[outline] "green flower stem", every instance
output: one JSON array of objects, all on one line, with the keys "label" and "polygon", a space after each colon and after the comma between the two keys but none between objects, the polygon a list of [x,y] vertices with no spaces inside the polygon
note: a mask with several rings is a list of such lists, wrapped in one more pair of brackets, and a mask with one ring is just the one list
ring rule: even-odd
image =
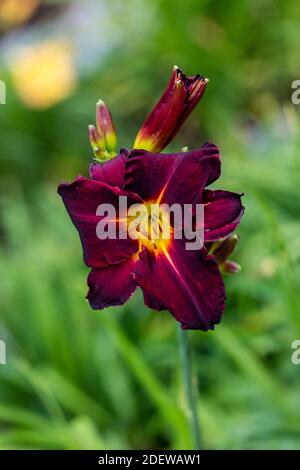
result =
[{"label": "green flower stem", "polygon": [[197,399],[193,385],[192,369],[191,358],[191,353],[188,335],[187,331],[181,329],[179,324],[178,331],[181,359],[182,371],[183,383],[189,421],[193,438],[194,449],[200,450],[201,445],[200,425],[197,410]]}]

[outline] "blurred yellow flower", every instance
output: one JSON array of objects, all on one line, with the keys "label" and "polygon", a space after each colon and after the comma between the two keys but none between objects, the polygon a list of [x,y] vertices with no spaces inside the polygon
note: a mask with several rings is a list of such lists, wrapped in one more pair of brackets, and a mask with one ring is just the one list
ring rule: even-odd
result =
[{"label": "blurred yellow flower", "polygon": [[50,107],[69,96],[74,90],[76,83],[76,76],[71,47],[64,42],[57,41],[53,40],[24,48],[19,52],[10,66],[13,83],[19,96],[27,106],[34,108],[41,109]]},{"label": "blurred yellow flower", "polygon": [[21,24],[29,19],[37,8],[40,2],[37,0],[1,0],[0,5],[0,29],[4,29],[11,26]]}]

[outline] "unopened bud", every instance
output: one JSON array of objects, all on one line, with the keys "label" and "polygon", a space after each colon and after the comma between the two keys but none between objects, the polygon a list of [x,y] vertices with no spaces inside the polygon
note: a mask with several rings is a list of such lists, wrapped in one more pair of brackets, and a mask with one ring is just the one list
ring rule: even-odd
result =
[{"label": "unopened bud", "polygon": [[241,270],[241,266],[237,263],[233,261],[229,260],[227,260],[220,266],[221,272],[222,272],[226,274],[236,274],[240,272]]},{"label": "unopened bud", "polygon": [[116,151],[117,143],[117,139],[115,127],[112,119],[111,114],[106,104],[102,100],[98,100],[96,107],[96,124],[98,133],[102,138],[104,142],[103,147],[110,153]]}]

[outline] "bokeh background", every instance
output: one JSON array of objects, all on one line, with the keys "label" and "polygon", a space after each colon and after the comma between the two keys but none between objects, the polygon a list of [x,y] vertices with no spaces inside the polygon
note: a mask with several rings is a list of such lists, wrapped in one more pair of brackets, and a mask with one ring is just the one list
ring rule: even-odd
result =
[{"label": "bokeh background", "polygon": [[299,143],[299,110],[291,101],[291,81],[300,78],[300,3],[292,0],[202,0],[98,0],[76,1],[0,0],[0,79],[6,83],[6,105],[0,105],[0,310],[0,339],[5,340],[7,348],[7,365],[0,365],[0,449],[152,449],[192,448],[182,387],[176,324],[168,313],[152,312],[144,307],[138,292],[125,307],[93,312],[85,302],[87,268],[83,265],[79,240],[56,192],[57,183],[85,174],[92,157],[87,137],[87,125],[94,122],[95,104],[99,97],[108,102],[117,126],[120,146],[131,146],[140,124],[165,87],[173,65],[177,64],[189,74],[198,72],[211,79],[205,97],[169,148],[176,151],[186,144],[193,150],[209,139],[216,142],[222,150],[223,174],[216,187],[244,193],[246,212],[239,231],[241,239],[234,258],[244,268],[239,275],[225,278],[229,303],[222,322],[213,333],[191,332],[203,447],[209,449],[300,449],[300,367],[291,363],[291,343],[300,337],[299,263],[300,253],[299,191],[300,185]]}]

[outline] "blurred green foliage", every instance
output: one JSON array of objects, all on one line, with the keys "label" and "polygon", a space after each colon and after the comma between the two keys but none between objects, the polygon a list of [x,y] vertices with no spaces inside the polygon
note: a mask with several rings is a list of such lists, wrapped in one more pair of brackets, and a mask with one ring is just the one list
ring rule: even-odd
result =
[{"label": "blurred green foliage", "polygon": [[[0,107],[0,167],[1,171],[0,268],[0,337],[7,343],[7,365],[0,365],[0,448],[98,449],[129,448],[190,448],[192,444],[183,396],[175,322],[168,313],[151,312],[144,307],[140,293],[136,294],[125,307],[92,312],[85,301],[87,268],[83,266],[79,240],[56,193],[58,181],[72,179],[78,174],[86,175],[91,156],[87,138],[87,125],[93,121],[96,100],[101,96],[110,107],[118,129],[120,146],[130,146],[143,119],[165,86],[174,62],[190,75],[199,72],[211,79],[205,97],[170,147],[176,150],[187,144],[194,149],[209,139],[220,145],[223,157],[223,175],[216,187],[244,193],[246,212],[239,231],[241,238],[235,258],[243,267],[241,275],[226,278],[228,305],[222,322],[213,333],[192,332],[193,357],[199,392],[199,409],[204,447],[221,449],[300,449],[300,395],[299,368],[291,362],[291,342],[300,338],[299,262],[300,253],[299,189],[300,185],[299,143],[299,112],[290,99],[292,81],[299,78],[300,5],[291,0],[234,1],[200,0],[103,1],[103,6],[109,14],[111,36],[104,38],[112,46],[87,70],[77,63],[78,87],[69,98],[46,110],[33,110],[23,104],[17,95],[6,62],[1,63],[1,73],[7,84],[7,104]],[[55,21],[52,16],[22,26],[21,31],[38,27],[42,38],[46,38],[48,22]],[[104,42],[99,23],[95,44]],[[7,31],[0,40],[2,44],[13,31]],[[59,9],[55,14],[64,15],[67,11]]]}]

